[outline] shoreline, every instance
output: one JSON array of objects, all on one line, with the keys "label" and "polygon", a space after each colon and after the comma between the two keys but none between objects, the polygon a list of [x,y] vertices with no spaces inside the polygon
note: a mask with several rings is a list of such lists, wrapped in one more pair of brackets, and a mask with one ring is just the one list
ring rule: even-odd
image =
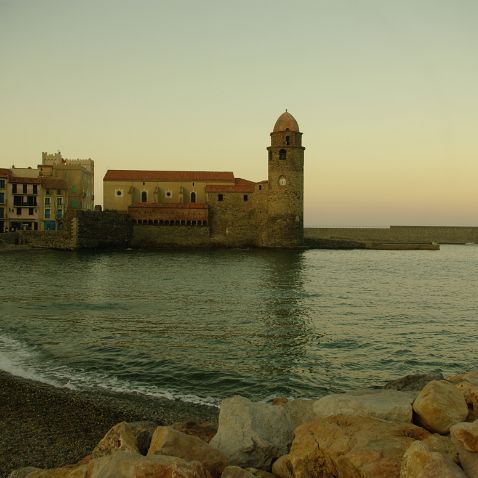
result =
[{"label": "shoreline", "polygon": [[2,430],[0,434],[0,478],[6,478],[12,470],[26,466],[36,466],[40,468],[50,468],[77,462],[92,451],[99,441],[112,426],[122,421],[154,421],[160,426],[180,421],[208,421],[216,423],[219,410],[213,407],[134,394],[122,394],[104,391],[79,391],[63,388],[16,376],[0,370],[0,423]]}]

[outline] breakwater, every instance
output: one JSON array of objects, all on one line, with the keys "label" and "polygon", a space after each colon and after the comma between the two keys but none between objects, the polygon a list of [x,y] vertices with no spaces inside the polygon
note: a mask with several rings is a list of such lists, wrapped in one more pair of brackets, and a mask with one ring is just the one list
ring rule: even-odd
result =
[{"label": "breakwater", "polygon": [[343,240],[361,242],[396,243],[396,244],[405,243],[430,243],[434,242],[440,244],[462,244],[473,243],[478,244],[478,227],[438,226],[391,226],[387,228],[304,228],[304,239],[309,240],[319,239],[326,240]]}]

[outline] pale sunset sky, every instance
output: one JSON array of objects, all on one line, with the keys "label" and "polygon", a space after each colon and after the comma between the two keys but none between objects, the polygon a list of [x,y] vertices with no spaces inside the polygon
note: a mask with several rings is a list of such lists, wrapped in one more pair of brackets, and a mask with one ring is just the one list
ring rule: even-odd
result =
[{"label": "pale sunset sky", "polygon": [[41,162],[41,151],[60,152],[67,158],[92,158],[95,162],[95,202],[102,203],[102,179],[107,169],[204,170],[234,171],[235,176],[257,181],[267,179],[267,148],[276,118],[287,108],[299,122],[305,148],[305,224],[347,226],[428,225],[478,225],[478,0],[155,0],[0,0],[0,167],[33,167]]}]

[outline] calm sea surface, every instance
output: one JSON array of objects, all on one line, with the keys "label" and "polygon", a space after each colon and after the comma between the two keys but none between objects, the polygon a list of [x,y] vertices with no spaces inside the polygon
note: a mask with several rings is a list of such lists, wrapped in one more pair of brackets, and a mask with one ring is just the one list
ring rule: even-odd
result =
[{"label": "calm sea surface", "polygon": [[53,384],[79,389],[125,391],[195,402],[217,404],[221,398],[238,393],[258,400],[275,396],[316,397],[326,393],[376,385],[408,373],[441,370],[447,374],[478,367],[478,246],[442,246],[441,251],[282,251],[232,250],[186,252],[170,251],[156,252],[134,251],[91,253],[69,253],[50,251],[29,251],[0,254],[0,369]]}]

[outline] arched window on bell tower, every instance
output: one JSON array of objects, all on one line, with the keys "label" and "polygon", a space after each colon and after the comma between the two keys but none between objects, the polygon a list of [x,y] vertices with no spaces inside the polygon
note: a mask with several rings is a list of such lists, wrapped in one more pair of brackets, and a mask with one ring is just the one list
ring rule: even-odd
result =
[{"label": "arched window on bell tower", "polygon": [[191,203],[196,203],[196,192],[191,192],[190,197]]},{"label": "arched window on bell tower", "polygon": [[146,191],[142,191],[141,196],[141,202],[146,203],[147,201],[147,193]]},{"label": "arched window on bell tower", "polygon": [[290,145],[290,136],[286,135],[288,136],[285,137],[286,145]]},{"label": "arched window on bell tower", "polygon": [[286,160],[286,154],[287,154],[285,149],[281,149],[279,152],[279,160]]}]

